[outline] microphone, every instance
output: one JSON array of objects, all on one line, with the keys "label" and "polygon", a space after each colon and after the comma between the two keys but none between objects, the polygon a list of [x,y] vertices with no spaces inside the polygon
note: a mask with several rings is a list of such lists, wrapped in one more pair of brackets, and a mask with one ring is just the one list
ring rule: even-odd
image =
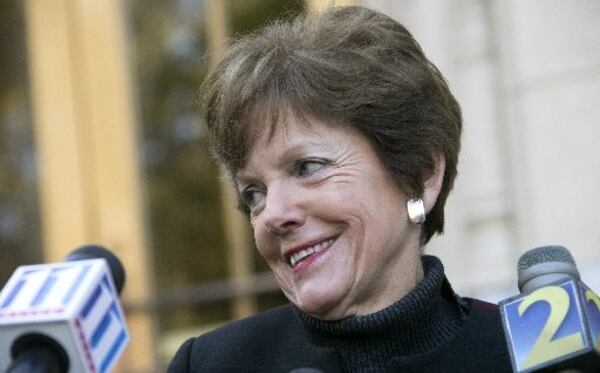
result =
[{"label": "microphone", "polygon": [[119,299],[119,295],[125,281],[125,271],[119,259],[104,247],[88,245],[79,248],[70,253],[63,262],[47,264],[21,266],[16,270],[0,293],[0,371],[13,373],[30,372],[111,372],[129,341],[129,335]]},{"label": "microphone", "polygon": [[551,371],[574,369],[583,372],[600,372],[600,298],[582,282],[573,257],[564,246],[543,246],[531,250],[522,255],[518,263],[518,284],[521,294],[500,302],[500,312],[514,372]]}]

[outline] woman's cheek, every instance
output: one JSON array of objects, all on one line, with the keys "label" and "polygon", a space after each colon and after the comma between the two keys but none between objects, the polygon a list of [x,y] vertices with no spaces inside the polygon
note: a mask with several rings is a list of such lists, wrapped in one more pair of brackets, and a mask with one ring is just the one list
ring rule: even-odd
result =
[{"label": "woman's cheek", "polygon": [[253,233],[254,237],[255,245],[259,254],[266,260],[268,259],[269,255],[268,256],[267,243],[267,237],[265,237],[265,232],[263,232],[259,229],[257,229],[257,225],[255,223],[253,226]]}]

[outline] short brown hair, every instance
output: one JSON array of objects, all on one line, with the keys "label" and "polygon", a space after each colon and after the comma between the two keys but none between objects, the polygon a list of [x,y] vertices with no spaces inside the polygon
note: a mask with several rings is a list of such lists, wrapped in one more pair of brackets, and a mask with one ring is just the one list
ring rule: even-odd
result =
[{"label": "short brown hair", "polygon": [[428,215],[421,234],[425,244],[435,232],[443,232],[445,203],[456,176],[462,121],[460,108],[439,71],[425,56],[421,48],[406,28],[386,15],[363,7],[332,7],[323,13],[302,15],[288,22],[277,21],[256,34],[245,37],[235,42],[204,83],[202,101],[206,123],[209,129],[211,149],[216,158],[224,164],[233,176],[244,165],[250,144],[248,129],[258,122],[257,117],[270,120],[271,133],[278,124],[277,117],[289,110],[300,118],[309,115],[324,121],[354,127],[369,140],[390,174],[409,197],[421,196],[424,182],[434,171],[436,154],[443,154],[446,162],[442,188],[435,205]]}]

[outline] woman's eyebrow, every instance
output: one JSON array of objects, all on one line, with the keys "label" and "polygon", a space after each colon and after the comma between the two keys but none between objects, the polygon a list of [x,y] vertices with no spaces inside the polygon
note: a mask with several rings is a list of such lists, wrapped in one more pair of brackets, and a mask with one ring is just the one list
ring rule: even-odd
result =
[{"label": "woman's eyebrow", "polygon": [[328,148],[330,145],[323,141],[305,141],[288,147],[281,155],[279,159],[283,161],[291,159],[289,158],[294,158],[308,151],[321,150],[324,148]]},{"label": "woman's eyebrow", "polygon": [[[324,148],[328,148],[330,145],[323,141],[304,141],[293,145],[292,145],[284,150],[277,158],[276,162],[274,162],[274,167],[283,167],[293,161],[298,157],[308,151],[316,150],[320,150]],[[233,178],[234,185],[237,189],[241,185],[247,185],[257,182],[258,178],[252,176],[245,173],[241,168]]]},{"label": "woman's eyebrow", "polygon": [[239,189],[240,185],[248,185],[256,182],[257,179],[253,177],[242,174],[237,174],[233,179],[234,188]]}]

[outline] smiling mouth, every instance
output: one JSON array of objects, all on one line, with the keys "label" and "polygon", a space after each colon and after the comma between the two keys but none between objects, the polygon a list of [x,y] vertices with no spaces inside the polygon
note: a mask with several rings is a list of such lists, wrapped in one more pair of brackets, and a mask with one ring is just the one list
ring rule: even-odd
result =
[{"label": "smiling mouth", "polygon": [[314,245],[301,250],[297,251],[293,253],[287,257],[287,263],[293,268],[301,262],[315,254],[319,253],[327,248],[332,245],[336,238],[331,238]]}]

